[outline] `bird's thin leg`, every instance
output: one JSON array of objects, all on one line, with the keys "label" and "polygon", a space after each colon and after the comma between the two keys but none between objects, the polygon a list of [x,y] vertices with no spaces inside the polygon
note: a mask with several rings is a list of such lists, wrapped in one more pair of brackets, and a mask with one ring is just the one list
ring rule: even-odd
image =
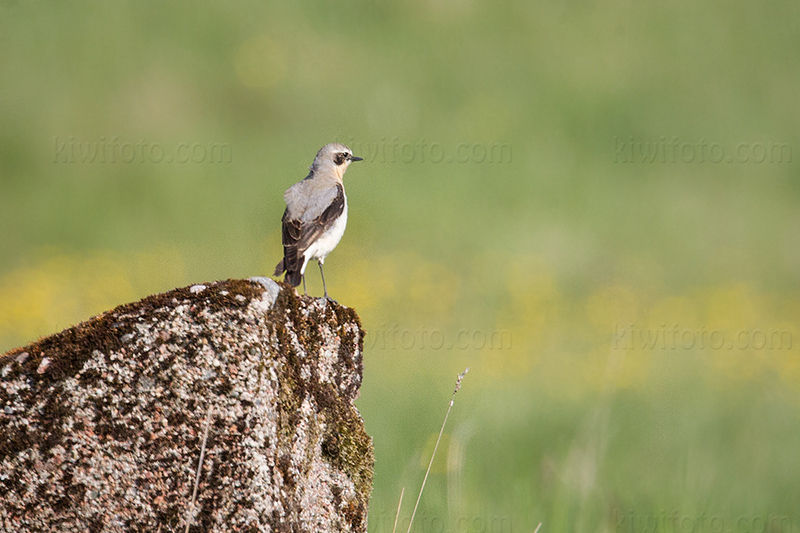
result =
[{"label": "bird's thin leg", "polygon": [[324,296],[327,300],[329,298],[326,287],[323,269],[323,264],[322,262],[318,262],[322,279],[324,291]]},{"label": "bird's thin leg", "polygon": [[304,289],[304,295],[307,295],[306,285],[306,281],[305,276],[306,275],[302,274],[303,285]]}]

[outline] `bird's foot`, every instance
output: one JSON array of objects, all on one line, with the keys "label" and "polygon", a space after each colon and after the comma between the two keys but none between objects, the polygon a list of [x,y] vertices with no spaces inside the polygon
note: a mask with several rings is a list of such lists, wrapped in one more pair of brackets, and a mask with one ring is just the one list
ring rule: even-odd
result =
[{"label": "bird's foot", "polygon": [[326,293],[325,293],[323,297],[326,301],[333,303],[339,303],[331,297]]}]

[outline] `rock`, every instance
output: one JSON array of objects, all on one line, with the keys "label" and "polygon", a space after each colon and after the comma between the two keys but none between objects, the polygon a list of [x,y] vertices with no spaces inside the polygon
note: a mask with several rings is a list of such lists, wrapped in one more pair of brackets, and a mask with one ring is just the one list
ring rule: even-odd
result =
[{"label": "rock", "polygon": [[181,531],[208,532],[366,531],[373,463],[372,442],[354,405],[362,379],[363,332],[356,311],[327,300],[297,296],[293,288],[260,279],[223,281],[178,289],[128,304],[0,357],[0,531],[82,532]]}]

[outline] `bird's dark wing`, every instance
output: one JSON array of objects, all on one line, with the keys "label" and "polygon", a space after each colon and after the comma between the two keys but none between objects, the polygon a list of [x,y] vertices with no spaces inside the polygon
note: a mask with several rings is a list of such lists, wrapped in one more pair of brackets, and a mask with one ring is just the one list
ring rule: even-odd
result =
[{"label": "bird's dark wing", "polygon": [[[299,272],[302,265],[301,254],[297,254],[297,244],[301,235],[301,224],[300,220],[293,220],[289,218],[289,211],[287,207],[282,218],[282,242],[284,249],[284,257],[278,264],[273,275],[278,276],[287,270],[287,275],[286,279],[293,282],[295,277],[299,277]],[[294,272],[298,272],[297,276],[289,276]],[[295,286],[299,285],[299,278],[296,283],[293,283]]]},{"label": "bird's dark wing", "polygon": [[345,204],[344,190],[341,184],[337,184],[337,193],[331,204],[313,221],[303,224],[301,228],[301,235],[298,244],[298,251],[301,256],[314,241],[324,234],[343,213]]},{"label": "bird's dark wing", "polygon": [[276,267],[275,276],[280,275],[285,269],[287,281],[294,286],[299,286],[301,279],[301,271],[304,260],[304,254],[311,244],[328,230],[339,216],[343,214],[345,203],[344,191],[341,184],[337,184],[337,193],[332,202],[318,217],[304,224],[300,219],[293,219],[289,217],[289,208],[285,212],[282,219],[282,239],[284,250],[284,258]]}]

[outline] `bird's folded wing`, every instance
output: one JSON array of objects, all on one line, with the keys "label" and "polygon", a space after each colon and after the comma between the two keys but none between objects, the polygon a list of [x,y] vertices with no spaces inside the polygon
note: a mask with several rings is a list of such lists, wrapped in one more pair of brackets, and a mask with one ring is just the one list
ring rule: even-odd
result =
[{"label": "bird's folded wing", "polygon": [[303,254],[313,242],[325,233],[343,213],[345,204],[345,200],[343,188],[341,184],[336,184],[336,195],[328,206],[323,210],[321,214],[310,222],[306,222],[301,225],[301,233],[298,244],[298,249],[299,255]]},{"label": "bird's folded wing", "polygon": [[[302,265],[302,256],[311,244],[326,232],[343,213],[345,204],[344,190],[341,184],[337,184],[329,194],[320,195],[324,202],[308,207],[301,213],[295,213],[296,217],[292,217],[293,206],[288,206],[283,217],[282,241],[285,249],[285,269],[291,271],[299,270]],[[307,218],[309,212],[320,213],[313,219]]]}]

